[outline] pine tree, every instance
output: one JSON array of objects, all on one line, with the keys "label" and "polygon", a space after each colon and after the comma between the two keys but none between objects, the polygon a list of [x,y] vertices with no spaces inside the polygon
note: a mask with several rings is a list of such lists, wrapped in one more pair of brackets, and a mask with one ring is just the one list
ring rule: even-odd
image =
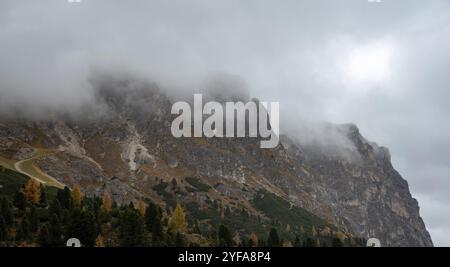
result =
[{"label": "pine tree", "polygon": [[334,239],[333,237],[332,243],[332,247],[343,247],[343,243],[342,243],[341,239],[340,239],[336,237]]},{"label": "pine tree", "polygon": [[14,206],[20,210],[23,211],[26,209],[27,204],[27,200],[24,194],[21,190],[17,191],[16,191],[14,195]]},{"label": "pine tree", "polygon": [[0,241],[4,241],[7,240],[8,236],[7,237],[8,230],[5,220],[2,215],[1,213],[0,215]]},{"label": "pine tree", "polygon": [[184,211],[181,206],[178,203],[172,215],[170,222],[169,228],[170,228],[172,233],[174,234],[178,232],[179,233],[185,233],[187,229],[187,225]]},{"label": "pine tree", "polygon": [[152,227],[156,220],[160,222],[161,218],[161,214],[159,209],[160,208],[155,205],[156,204],[150,203],[148,207],[145,211],[145,215],[144,215],[146,227],[149,232],[152,232]]},{"label": "pine tree", "polygon": [[311,233],[313,245],[315,247],[320,247],[320,240],[319,242],[317,231],[315,226],[313,224],[312,228]]},{"label": "pine tree", "polygon": [[73,201],[71,192],[69,188],[65,186],[63,190],[58,190],[57,194],[57,198],[61,206],[61,208],[65,209],[70,210],[73,208]]},{"label": "pine tree", "polygon": [[24,188],[23,191],[24,194],[30,203],[37,204],[39,204],[40,200],[40,183],[34,179],[29,179]]},{"label": "pine tree", "polygon": [[49,210],[49,212],[50,216],[55,215],[59,218],[57,219],[62,219],[62,209],[60,203],[58,199],[54,199],[50,205]]},{"label": "pine tree", "polygon": [[24,241],[29,240],[31,236],[30,223],[29,218],[28,216],[24,216],[20,224],[17,232],[16,239],[18,241]]},{"label": "pine tree", "polygon": [[313,224],[311,232],[312,233],[312,237],[315,238],[317,237],[317,231],[315,226]]},{"label": "pine tree", "polygon": [[307,237],[305,241],[305,247],[315,247],[315,243],[311,237]]},{"label": "pine tree", "polygon": [[63,233],[60,221],[56,214],[51,215],[50,223],[48,229],[48,242],[47,246],[58,247],[63,245],[63,241],[62,236]]},{"label": "pine tree", "polygon": [[81,191],[79,186],[77,185],[75,185],[72,192],[72,196],[73,202],[76,207],[80,207],[81,206],[82,198],[83,200],[83,195]]},{"label": "pine tree", "polygon": [[275,228],[271,228],[267,242],[267,245],[270,247],[277,247],[281,246],[280,238],[279,237],[276,229]]},{"label": "pine tree", "polygon": [[78,238],[83,245],[88,247],[92,247],[95,245],[95,241],[98,235],[98,231],[99,231],[97,223],[93,214],[91,210],[86,210],[74,209],[70,218],[70,222],[69,226],[67,230],[67,234],[69,238]]},{"label": "pine tree", "polygon": [[193,230],[192,228],[193,233],[198,234],[202,235],[200,234],[202,234],[200,229],[198,221],[196,220],[193,226]]},{"label": "pine tree", "polygon": [[220,225],[218,234],[219,242],[220,246],[225,247],[229,247],[233,246],[232,234],[231,233],[227,227],[223,225]]},{"label": "pine tree", "polygon": [[41,227],[38,239],[39,244],[43,247],[47,247],[50,246],[51,241],[50,240],[50,236],[48,228],[46,224],[45,224]]},{"label": "pine tree", "polygon": [[31,232],[36,233],[38,231],[39,223],[39,216],[38,216],[36,207],[33,204],[30,210],[30,216],[29,214],[30,220],[30,228]]},{"label": "pine tree", "polygon": [[41,184],[40,189],[40,204],[45,206],[46,204],[47,206],[47,195],[45,185]]},{"label": "pine tree", "polygon": [[221,217],[222,221],[225,217],[225,211],[223,203],[221,202],[219,206],[220,219]]},{"label": "pine tree", "polygon": [[183,235],[179,233],[176,234],[175,242],[175,246],[178,247],[184,247],[185,245],[185,240]]},{"label": "pine tree", "polygon": [[143,245],[144,229],[144,224],[143,219],[140,215],[135,209],[127,208],[121,216],[120,223],[120,231],[121,245],[125,247],[135,247]]},{"label": "pine tree", "polygon": [[163,232],[163,228],[161,222],[161,218],[159,215],[158,217],[154,217],[154,218],[152,221],[152,242],[153,246],[159,246],[164,236]]},{"label": "pine tree", "polygon": [[177,182],[175,178],[174,177],[171,181],[172,189],[175,189],[177,186]]},{"label": "pine tree", "polygon": [[108,193],[105,193],[103,197],[102,205],[102,209],[106,212],[109,213],[111,210],[111,205],[112,207],[111,200],[111,199]]},{"label": "pine tree", "polygon": [[4,222],[8,228],[14,224],[14,215],[9,201],[4,197],[3,197],[0,204],[0,215],[2,215],[4,220]]}]

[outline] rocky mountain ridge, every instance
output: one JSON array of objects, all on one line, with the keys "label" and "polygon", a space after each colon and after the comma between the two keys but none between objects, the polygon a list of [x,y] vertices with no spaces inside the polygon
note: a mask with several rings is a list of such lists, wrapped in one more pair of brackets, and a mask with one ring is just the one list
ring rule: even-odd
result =
[{"label": "rocky mountain ridge", "polygon": [[[155,85],[124,80],[100,80],[95,85],[98,105],[92,109],[86,109],[76,116],[66,115],[55,115],[50,118],[30,121],[26,119],[3,119],[0,125],[0,161],[11,168],[20,160],[35,157],[31,167],[37,175],[41,172],[70,187],[78,184],[86,194],[101,195],[106,192],[119,202],[134,201],[141,198],[148,198],[171,209],[176,202],[197,204],[198,209],[207,208],[209,201],[217,201],[232,209],[243,209],[250,213],[273,219],[270,214],[262,213],[254,201],[268,192],[310,212],[342,230],[367,238],[376,237],[386,246],[433,246],[432,241],[419,214],[418,202],[411,196],[407,183],[392,166],[388,150],[364,139],[355,125],[328,125],[329,131],[337,131],[349,138],[353,148],[342,152],[312,144],[306,145],[287,136],[281,136],[279,146],[273,149],[261,149],[256,138],[173,138],[170,132],[170,125],[173,117],[170,113],[172,99],[160,92]],[[172,183],[181,188],[169,194],[159,185]],[[42,150],[54,152],[35,156]],[[198,188],[194,190],[191,183],[197,184]]]}]

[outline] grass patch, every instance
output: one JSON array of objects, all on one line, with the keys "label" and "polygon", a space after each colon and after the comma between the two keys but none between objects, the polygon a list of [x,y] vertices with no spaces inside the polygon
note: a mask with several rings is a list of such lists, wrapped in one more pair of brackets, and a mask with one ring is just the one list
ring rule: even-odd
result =
[{"label": "grass patch", "polygon": [[0,188],[0,196],[3,196],[9,199],[12,199],[15,192],[19,190],[23,184],[24,184],[28,181],[29,177],[20,173],[4,168],[0,173],[0,184],[2,188]]},{"label": "grass patch", "polygon": [[31,176],[36,178],[46,183],[45,184],[45,185],[50,186],[61,188],[65,187],[61,184],[62,183],[57,182],[54,178],[41,171],[35,164],[34,159],[31,159],[23,161],[19,164],[18,165],[22,171],[30,175]]},{"label": "grass patch", "polygon": [[257,195],[254,199],[252,205],[257,209],[261,211],[269,218],[280,222],[284,225],[290,224],[292,226],[298,225],[302,225],[306,230],[311,230],[313,225],[320,228],[327,226],[331,228],[335,228],[324,220],[300,207],[294,206],[284,199],[276,195],[265,190],[260,190]]},{"label": "grass patch", "polygon": [[14,163],[15,165],[15,161],[11,160],[8,159],[1,156],[0,157],[0,167],[3,167],[8,169],[15,170]]}]

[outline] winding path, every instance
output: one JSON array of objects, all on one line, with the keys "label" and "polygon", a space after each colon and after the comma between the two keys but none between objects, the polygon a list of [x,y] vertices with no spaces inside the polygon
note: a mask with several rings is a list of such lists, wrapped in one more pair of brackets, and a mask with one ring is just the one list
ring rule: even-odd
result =
[{"label": "winding path", "polygon": [[42,157],[57,153],[57,151],[52,151],[36,149],[35,156],[27,159],[16,162],[14,166],[17,171],[34,179],[41,183],[49,186],[53,186],[59,188],[64,188],[65,185],[61,183],[54,178],[45,173],[38,168],[34,165],[34,161]]}]

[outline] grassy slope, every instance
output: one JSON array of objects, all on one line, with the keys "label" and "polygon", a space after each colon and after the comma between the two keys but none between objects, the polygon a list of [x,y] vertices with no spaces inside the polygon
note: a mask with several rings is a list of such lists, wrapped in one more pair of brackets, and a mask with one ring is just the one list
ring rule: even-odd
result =
[{"label": "grassy slope", "polygon": [[16,191],[20,189],[20,187],[30,178],[22,174],[9,169],[3,168],[2,170],[0,167],[0,186],[1,184],[0,193],[0,197],[4,196],[10,199],[12,199],[13,196]]},{"label": "grassy slope", "polygon": [[4,166],[3,167],[8,169],[15,170],[15,166],[14,168],[15,161],[5,158],[1,156],[0,157],[0,166]]},{"label": "grassy slope", "polygon": [[45,185],[59,188],[63,188],[65,186],[59,182],[54,178],[41,171],[35,164],[35,160],[43,157],[58,152],[54,150],[42,149],[37,149],[35,154],[32,158],[17,162],[15,166],[17,170],[38,180],[45,183]]},{"label": "grassy slope", "polygon": [[289,224],[292,226],[298,225],[302,225],[305,229],[309,231],[313,225],[320,228],[326,226],[333,228],[335,228],[324,220],[300,207],[294,206],[284,199],[274,194],[268,192],[264,190],[260,190],[258,194],[253,201],[253,206],[257,209],[263,212],[268,218],[272,219],[277,220],[285,224]]},{"label": "grassy slope", "polygon": [[[1,184],[0,193],[0,197],[5,197],[12,200],[15,192],[19,190],[22,186],[24,184],[31,178],[21,173],[8,169],[0,167],[0,186]],[[55,198],[57,192],[57,188],[53,187],[46,187],[46,191],[49,199]]]}]

